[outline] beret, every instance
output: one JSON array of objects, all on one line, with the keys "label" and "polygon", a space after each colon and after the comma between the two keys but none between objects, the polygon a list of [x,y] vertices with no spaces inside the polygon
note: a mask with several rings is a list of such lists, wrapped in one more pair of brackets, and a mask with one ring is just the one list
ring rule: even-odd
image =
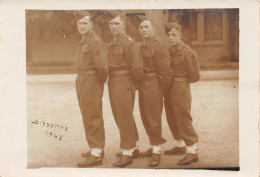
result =
[{"label": "beret", "polygon": [[76,17],[76,19],[77,21],[87,16],[89,16],[90,21],[91,20],[91,16],[89,12],[85,11],[78,11]]},{"label": "beret", "polygon": [[173,29],[174,29],[179,32],[181,32],[181,26],[179,24],[172,22],[170,22],[164,25],[164,26],[166,34],[168,33]]}]

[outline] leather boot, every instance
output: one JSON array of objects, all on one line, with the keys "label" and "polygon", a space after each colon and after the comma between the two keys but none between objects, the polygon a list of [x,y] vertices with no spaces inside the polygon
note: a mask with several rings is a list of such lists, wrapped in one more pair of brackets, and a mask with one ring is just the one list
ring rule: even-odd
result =
[{"label": "leather boot", "polygon": [[152,157],[149,162],[149,166],[152,167],[157,167],[155,166],[159,165],[160,161],[160,158],[161,154],[154,154],[153,152]]},{"label": "leather boot", "polygon": [[185,146],[183,147],[175,147],[171,149],[165,150],[164,153],[166,155],[182,155],[186,154],[186,147]]},{"label": "leather boot", "polygon": [[115,167],[124,167],[132,163],[133,157],[131,156],[126,155],[122,155],[118,161],[113,164]]},{"label": "leather boot", "polygon": [[98,165],[101,165],[102,163],[102,158],[101,156],[99,157],[91,155],[90,156],[84,159],[84,161],[78,163],[78,165],[77,163],[78,167],[82,168],[86,167],[90,167]]},{"label": "leather boot", "polygon": [[178,165],[189,165],[190,164],[198,161],[198,154],[196,153],[197,154],[187,153],[178,163]]},{"label": "leather boot", "polygon": [[143,152],[140,152],[139,155],[140,158],[152,157],[153,153],[153,152],[152,148],[149,148],[149,149]]}]

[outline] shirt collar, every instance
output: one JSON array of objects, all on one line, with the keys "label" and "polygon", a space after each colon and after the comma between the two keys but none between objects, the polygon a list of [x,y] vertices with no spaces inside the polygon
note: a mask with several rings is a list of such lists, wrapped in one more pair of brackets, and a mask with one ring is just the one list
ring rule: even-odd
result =
[{"label": "shirt collar", "polygon": [[83,44],[87,42],[88,41],[89,41],[94,38],[94,34],[95,35],[93,31],[89,31],[88,33],[84,34],[80,43],[81,44]]},{"label": "shirt collar", "polygon": [[184,47],[184,43],[182,42],[179,43],[175,45],[177,46],[171,47],[170,46],[170,51],[169,49],[170,53],[173,53],[179,51]]},{"label": "shirt collar", "polygon": [[126,36],[126,34],[127,33],[123,32],[121,34],[114,36],[112,43],[112,44],[117,45],[115,44],[119,44],[123,42]]},{"label": "shirt collar", "polygon": [[143,46],[147,46],[149,48],[154,41],[156,40],[154,36],[152,37],[145,38],[145,39],[142,43],[141,45]]}]

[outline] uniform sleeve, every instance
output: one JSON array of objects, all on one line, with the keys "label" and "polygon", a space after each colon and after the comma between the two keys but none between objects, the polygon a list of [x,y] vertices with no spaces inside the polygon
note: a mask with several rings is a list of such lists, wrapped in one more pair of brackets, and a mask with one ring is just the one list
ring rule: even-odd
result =
[{"label": "uniform sleeve", "polygon": [[132,41],[127,41],[126,44],[125,50],[126,56],[127,58],[130,63],[131,67],[131,75],[133,78],[135,83],[136,83],[140,82],[143,78],[143,65],[142,61],[139,47],[136,43]]},{"label": "uniform sleeve", "polygon": [[98,40],[96,40],[92,42],[90,50],[93,61],[96,66],[97,71],[97,75],[99,78],[103,83],[105,82],[107,78],[109,73],[108,66],[108,52],[107,48],[104,43],[105,42]]},{"label": "uniform sleeve", "polygon": [[186,66],[188,70],[190,83],[192,83],[197,82],[200,78],[200,68],[197,56],[195,51],[191,50],[185,50],[184,53],[184,58]]},{"label": "uniform sleeve", "polygon": [[161,78],[162,87],[164,91],[165,93],[170,86],[171,86],[172,82],[172,71],[170,67],[171,63],[171,60],[168,51],[167,47],[163,45],[158,45],[156,48],[155,57],[157,68],[159,73],[161,77]]},{"label": "uniform sleeve", "polygon": [[78,49],[77,47],[76,53],[73,59],[73,63],[76,69],[78,68],[79,52],[81,47],[82,46],[78,46]]}]

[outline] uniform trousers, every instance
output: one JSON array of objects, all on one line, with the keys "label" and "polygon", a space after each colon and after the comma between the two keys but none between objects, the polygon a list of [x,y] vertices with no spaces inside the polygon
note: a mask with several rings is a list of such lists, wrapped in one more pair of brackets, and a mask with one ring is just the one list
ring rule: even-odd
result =
[{"label": "uniform trousers", "polygon": [[78,74],[76,80],[76,88],[78,100],[83,120],[83,121],[85,132],[86,139],[90,148],[104,148],[105,142],[105,137],[103,117],[102,110],[102,99],[104,87],[104,85],[98,78],[96,74]]},{"label": "uniform trousers", "polygon": [[150,141],[151,146],[152,145],[159,145],[165,143],[166,141],[162,136],[162,126],[161,119],[163,107],[163,94],[161,86],[160,78],[157,76],[145,76],[144,82],[142,87],[139,91],[139,105],[141,117],[144,126]]},{"label": "uniform trousers", "polygon": [[116,123],[119,129],[120,137],[120,148],[123,149],[131,149],[135,147],[136,147],[136,142],[139,138],[133,114],[134,105],[135,97],[135,86],[131,77],[129,74],[123,74],[119,75],[111,75],[109,76],[108,85],[109,96],[113,115]]},{"label": "uniform trousers", "polygon": [[171,87],[166,94],[164,101],[165,108],[167,120],[170,129],[175,140],[184,140],[185,144],[188,146],[190,146],[198,142],[199,139],[197,134],[192,124],[192,118],[190,114],[191,110],[191,99],[192,101],[189,82],[181,81],[179,82],[173,82],[172,86]]}]

